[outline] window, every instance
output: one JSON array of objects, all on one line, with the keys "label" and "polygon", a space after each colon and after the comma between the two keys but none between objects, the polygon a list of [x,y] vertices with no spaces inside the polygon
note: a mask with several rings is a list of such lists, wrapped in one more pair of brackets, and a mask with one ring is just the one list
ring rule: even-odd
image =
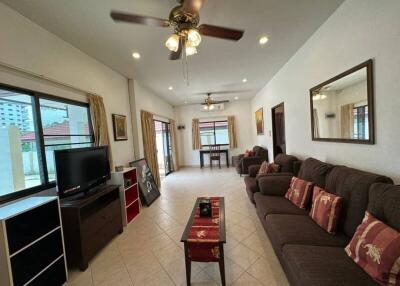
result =
[{"label": "window", "polygon": [[228,125],[227,121],[213,121],[209,122],[201,122],[199,123],[200,135],[201,145],[203,146],[216,145],[229,145]]},{"label": "window", "polygon": [[50,182],[55,180],[55,174],[53,157],[54,150],[67,149],[85,147],[89,147],[93,145],[93,137],[91,134],[89,120],[89,113],[87,107],[46,99],[40,99],[40,110],[43,133],[47,167]]},{"label": "window", "polygon": [[15,115],[7,114],[0,119],[0,143],[2,147],[0,154],[0,203],[12,199],[54,186],[55,174],[53,157],[54,150],[93,146],[93,134],[90,122],[89,108],[87,104],[65,100],[29,91],[0,86],[0,104],[8,105]]},{"label": "window", "polygon": [[368,105],[363,105],[365,106],[361,106],[353,108],[354,123],[353,128],[353,133],[354,139],[361,139],[368,140],[369,136],[368,123]]}]

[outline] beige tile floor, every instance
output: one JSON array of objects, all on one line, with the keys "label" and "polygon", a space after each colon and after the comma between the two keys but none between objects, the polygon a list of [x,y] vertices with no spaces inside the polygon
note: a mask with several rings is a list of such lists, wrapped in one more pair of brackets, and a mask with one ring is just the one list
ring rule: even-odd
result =
[{"label": "beige tile floor", "polygon": [[[148,208],[143,208],[141,214],[117,237],[92,260],[88,269],[84,272],[70,270],[68,285],[97,286],[180,285],[186,285],[183,245],[179,241],[193,206],[196,196],[225,196],[226,214],[227,242],[225,248],[226,280],[228,285],[288,285],[286,278],[256,215],[254,207],[249,201],[245,193],[243,179],[236,174],[233,168],[211,169],[185,168],[166,177],[162,183],[161,197]],[[220,285],[219,267],[217,263],[193,263],[192,270],[192,285]]]}]

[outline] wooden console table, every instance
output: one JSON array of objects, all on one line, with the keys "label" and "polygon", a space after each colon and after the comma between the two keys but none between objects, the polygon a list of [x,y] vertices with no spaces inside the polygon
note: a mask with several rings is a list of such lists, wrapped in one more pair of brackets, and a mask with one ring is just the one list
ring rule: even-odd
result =
[{"label": "wooden console table", "polygon": [[[199,152],[200,156],[200,167],[203,168],[204,166],[204,154],[209,154],[210,152],[210,150],[205,150],[201,149]],[[225,154],[227,167],[229,167],[229,150],[227,149],[223,149],[219,150],[219,153],[224,154]]]}]

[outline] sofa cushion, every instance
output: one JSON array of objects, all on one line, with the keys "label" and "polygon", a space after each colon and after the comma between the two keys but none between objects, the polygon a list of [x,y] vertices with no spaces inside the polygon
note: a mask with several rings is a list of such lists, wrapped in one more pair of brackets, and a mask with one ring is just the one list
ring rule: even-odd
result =
[{"label": "sofa cushion", "polygon": [[396,230],[400,231],[400,186],[395,186],[390,184],[376,183],[371,186],[369,192],[369,198],[368,211],[378,219]]},{"label": "sofa cushion", "polygon": [[280,165],[281,169],[280,170],[281,172],[285,172],[294,173],[294,162],[298,161],[298,160],[295,156],[283,154],[278,154],[275,158],[275,163],[279,165]]},{"label": "sofa cushion", "polygon": [[290,186],[288,190],[285,195],[285,197],[298,207],[304,209],[307,207],[310,202],[310,201],[312,194],[313,187],[313,183],[300,179],[294,176],[291,180]]},{"label": "sofa cushion", "polygon": [[266,159],[264,160],[268,160],[268,150],[260,146],[254,146],[252,151],[253,151],[255,157],[260,157]]},{"label": "sofa cushion", "polygon": [[269,196],[258,193],[254,194],[254,198],[256,206],[257,214],[259,215],[260,219],[264,220],[266,215],[273,214],[283,214],[304,215],[308,215],[307,211],[299,208],[283,197],[277,196]]},{"label": "sofa cushion", "polygon": [[[343,202],[343,198],[329,193],[322,190],[318,194],[313,202],[312,207],[310,212],[310,216],[315,222],[329,233],[334,234],[336,233],[338,223]],[[316,187],[317,193],[319,189],[320,191],[319,187]]]},{"label": "sofa cushion", "polygon": [[372,184],[381,182],[384,183],[394,183],[391,179],[387,177],[358,170],[342,166],[336,166],[328,173],[326,180],[326,191],[337,195],[343,198],[344,200],[342,212],[339,222],[339,229],[337,230],[344,232],[349,237],[353,236],[357,227],[361,222],[364,216],[367,207],[369,195],[369,189]]},{"label": "sofa cushion", "polygon": [[377,286],[378,284],[372,279],[347,256],[343,248],[337,247],[311,246],[301,245],[286,245],[283,250],[283,259],[286,272],[292,286],[301,286],[305,285],[310,286],[353,286],[357,285],[370,286]]},{"label": "sofa cushion", "polygon": [[278,214],[273,214],[266,216],[266,230],[274,247],[280,249],[287,244],[299,244],[321,246],[336,246],[344,248],[349,243],[349,238],[343,235],[332,235],[328,233],[314,222],[309,216]]},{"label": "sofa cushion", "polygon": [[322,188],[326,187],[325,186],[325,180],[326,176],[333,167],[333,165],[323,162],[313,158],[309,158],[302,162],[301,167],[298,174],[298,177],[304,180],[312,182],[316,185]]},{"label": "sofa cushion", "polygon": [[258,186],[261,193],[265,195],[284,196],[290,186],[290,183],[293,176],[293,174],[289,173],[272,173],[267,175],[259,176],[257,178]]},{"label": "sofa cushion", "polygon": [[344,249],[351,259],[375,280],[383,285],[400,285],[400,233],[396,230],[390,227],[378,220],[367,211],[361,225],[358,226],[357,230],[348,246]]}]

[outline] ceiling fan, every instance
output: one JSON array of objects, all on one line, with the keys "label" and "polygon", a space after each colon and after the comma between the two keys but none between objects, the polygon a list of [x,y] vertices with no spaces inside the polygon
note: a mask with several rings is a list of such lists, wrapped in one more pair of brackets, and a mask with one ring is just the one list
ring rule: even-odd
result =
[{"label": "ceiling fan", "polygon": [[247,91],[243,90],[239,90],[235,91],[220,91],[214,92],[200,93],[196,93],[200,95],[204,94],[207,95],[207,96],[203,103],[200,104],[204,106],[204,110],[212,110],[214,109],[216,104],[227,103],[231,101],[227,100],[216,100],[212,98],[212,95],[215,94],[227,94],[242,93]]},{"label": "ceiling fan", "polygon": [[122,22],[149,25],[149,26],[166,27],[172,27],[174,30],[173,34],[169,37],[165,44],[166,46],[171,52],[169,59],[172,60],[177,60],[187,56],[193,55],[197,53],[197,48],[201,42],[202,38],[201,36],[209,36],[228,40],[237,41],[241,39],[245,31],[205,24],[199,25],[200,19],[199,12],[203,4],[204,0],[176,0],[180,4],[171,10],[168,20],[149,16],[145,16],[115,11],[111,11],[110,17],[117,22]]}]

